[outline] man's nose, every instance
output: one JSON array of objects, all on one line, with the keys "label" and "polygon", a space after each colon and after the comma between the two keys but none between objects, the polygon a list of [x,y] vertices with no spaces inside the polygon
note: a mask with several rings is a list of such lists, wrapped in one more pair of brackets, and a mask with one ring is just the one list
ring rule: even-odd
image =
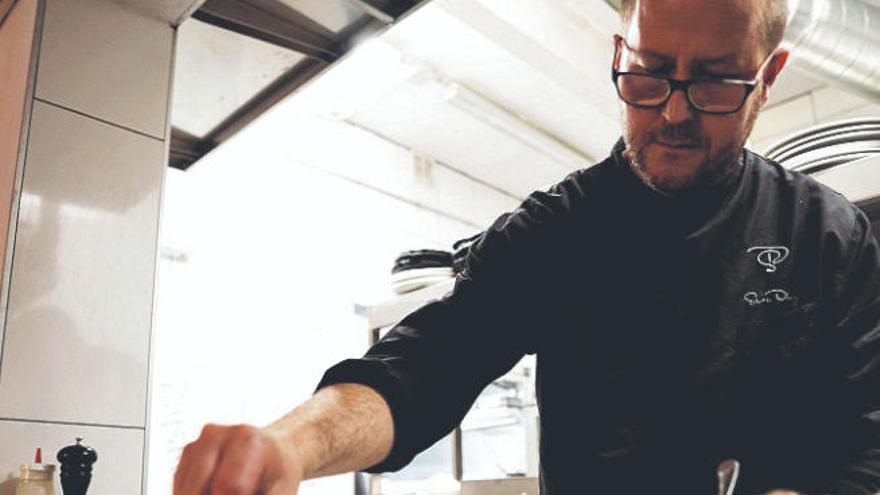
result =
[{"label": "man's nose", "polygon": [[681,123],[689,120],[694,117],[694,110],[687,100],[684,90],[674,90],[669,99],[664,106],[662,112],[664,119],[671,124]]}]

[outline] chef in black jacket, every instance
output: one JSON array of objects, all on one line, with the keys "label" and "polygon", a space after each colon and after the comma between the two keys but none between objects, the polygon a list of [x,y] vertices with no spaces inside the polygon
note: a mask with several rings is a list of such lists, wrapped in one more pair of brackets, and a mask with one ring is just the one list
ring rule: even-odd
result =
[{"label": "chef in black jacket", "polygon": [[313,398],[268,427],[208,425],[183,454],[175,480],[175,495],[214,493],[290,495],[302,479],[359,469],[377,472],[396,470],[453,429],[485,386],[511,368],[526,352],[537,354],[541,441],[541,486],[543,495],[594,494],[707,494],[716,492],[715,466],[723,459],[735,458],[743,465],[737,493],[866,495],[880,491],[880,250],[865,215],[834,191],[743,148],[756,118],[789,54],[779,47],[787,16],[785,0],[629,0],[623,4],[624,35],[614,37],[612,79],[622,103],[623,136],[607,159],[527,198],[515,211],[501,217],[474,243],[451,294],[408,315],[362,358],[344,361],[326,372]]}]

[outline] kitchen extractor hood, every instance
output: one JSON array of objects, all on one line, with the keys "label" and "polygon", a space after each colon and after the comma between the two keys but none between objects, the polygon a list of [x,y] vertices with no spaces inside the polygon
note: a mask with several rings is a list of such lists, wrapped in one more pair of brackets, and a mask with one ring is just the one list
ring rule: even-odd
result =
[{"label": "kitchen extractor hood", "polygon": [[328,68],[360,42],[379,33],[411,12],[428,0],[206,0],[179,28],[172,122],[170,166],[184,170],[274,105]]}]

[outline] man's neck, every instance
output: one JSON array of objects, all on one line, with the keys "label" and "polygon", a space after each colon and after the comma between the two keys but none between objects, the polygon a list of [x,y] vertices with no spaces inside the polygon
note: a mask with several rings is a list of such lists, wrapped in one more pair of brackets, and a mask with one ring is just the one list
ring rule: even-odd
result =
[{"label": "man's neck", "polygon": [[724,197],[738,184],[743,168],[743,154],[741,150],[732,161],[723,167],[723,173],[706,182],[675,190],[669,190],[658,187],[643,169],[639,167],[631,160],[627,160],[627,165],[636,177],[647,187],[660,196],[678,202],[687,202],[705,200],[715,198]]}]

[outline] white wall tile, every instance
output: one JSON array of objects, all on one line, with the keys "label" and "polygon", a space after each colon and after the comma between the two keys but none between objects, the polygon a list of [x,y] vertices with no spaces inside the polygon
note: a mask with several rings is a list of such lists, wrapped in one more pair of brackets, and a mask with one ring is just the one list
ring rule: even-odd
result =
[{"label": "white wall tile", "polygon": [[165,167],[163,142],[38,102],[34,107],[12,271],[7,327],[0,372],[0,417],[27,418],[144,427],[148,356],[161,176]]},{"label": "white wall tile", "polygon": [[93,467],[92,479],[88,491],[88,495],[134,495],[140,493],[141,489],[144,434],[142,430],[21,422],[0,420],[0,438],[3,444],[0,450],[0,495],[14,495],[20,465],[32,462],[36,446],[43,449],[43,463],[55,464],[55,493],[62,494],[58,476],[60,467],[56,458],[57,453],[61,448],[75,443],[75,436],[84,437],[83,444],[94,448],[99,456]]},{"label": "white wall tile", "polygon": [[36,92],[37,97],[156,137],[164,137],[173,39],[173,30],[168,24],[144,16],[122,5],[104,0],[48,0],[44,27]]}]

